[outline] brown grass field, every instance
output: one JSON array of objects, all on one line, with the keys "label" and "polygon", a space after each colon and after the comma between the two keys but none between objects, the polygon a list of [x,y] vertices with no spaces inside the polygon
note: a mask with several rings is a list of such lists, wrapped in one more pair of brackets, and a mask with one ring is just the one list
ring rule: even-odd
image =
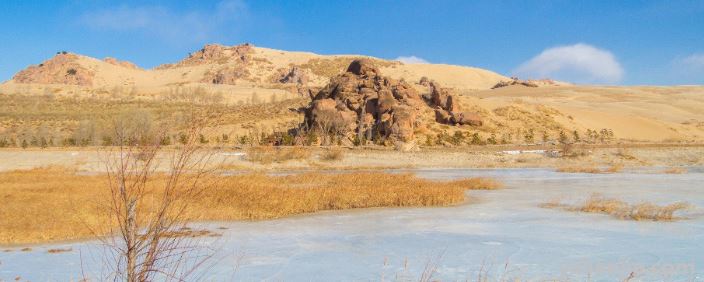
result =
[{"label": "brown grass field", "polygon": [[558,172],[569,173],[585,173],[602,174],[617,173],[623,170],[624,166],[623,164],[618,163],[610,166],[604,169],[599,168],[594,166],[585,165],[575,166],[564,166],[557,169]]},{"label": "brown grass field", "polygon": [[[456,205],[465,202],[465,191],[473,189],[496,189],[502,185],[490,179],[474,178],[440,182],[421,179],[411,174],[398,174],[356,172],[339,174],[311,173],[282,176],[272,176],[261,174],[251,174],[217,177],[216,185],[188,203],[186,220],[263,220],[327,210],[379,207],[419,207]],[[107,179],[105,175],[80,175],[70,169],[53,167],[28,170],[19,170],[0,173],[0,198],[4,202],[0,207],[0,245],[34,243],[91,238],[101,234],[96,234],[97,227],[111,225],[110,217],[100,208],[107,196]],[[162,176],[155,176],[148,186],[154,198],[158,197],[159,190],[164,180]],[[149,198],[142,205],[150,206]]]},{"label": "brown grass field", "polygon": [[621,200],[611,198],[607,198],[598,194],[594,194],[581,204],[575,205],[569,205],[556,202],[551,202],[540,205],[545,208],[554,208],[579,212],[607,214],[616,217],[620,219],[642,221],[640,220],[661,221],[670,221],[682,219],[682,218],[675,216],[675,212],[691,208],[691,204],[684,202],[678,202],[662,206],[647,202],[635,204],[630,204]]}]

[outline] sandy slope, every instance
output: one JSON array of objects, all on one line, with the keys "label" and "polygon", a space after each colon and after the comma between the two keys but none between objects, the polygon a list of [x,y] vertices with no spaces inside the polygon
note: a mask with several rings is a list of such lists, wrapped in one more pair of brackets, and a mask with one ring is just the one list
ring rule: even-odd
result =
[{"label": "sandy slope", "polygon": [[516,105],[522,108],[529,109],[541,105],[556,109],[560,114],[554,115],[559,122],[575,129],[596,129],[607,128],[612,129],[619,138],[638,140],[663,141],[704,140],[704,86],[658,87],[647,87],[643,86],[623,87],[573,86],[529,88],[530,87],[512,86],[493,90],[479,91],[463,97],[463,103],[476,104],[490,110],[509,105]]}]

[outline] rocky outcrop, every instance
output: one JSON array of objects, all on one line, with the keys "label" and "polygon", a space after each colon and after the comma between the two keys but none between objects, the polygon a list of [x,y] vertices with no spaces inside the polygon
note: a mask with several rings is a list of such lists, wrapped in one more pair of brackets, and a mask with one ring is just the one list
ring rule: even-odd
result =
[{"label": "rocky outcrop", "polygon": [[26,69],[21,71],[14,76],[13,80],[18,83],[35,84],[61,84],[70,85],[91,86],[95,75],[94,72],[83,67],[78,63],[79,57],[74,54],[61,52],[51,59],[46,61],[39,65],[31,66]]},{"label": "rocky outcrop", "polygon": [[111,57],[107,57],[103,59],[103,61],[110,64],[127,68],[132,69],[141,69],[136,65],[128,61],[121,61]]},{"label": "rocky outcrop", "polygon": [[528,87],[538,87],[539,85],[533,81],[529,80],[521,80],[516,77],[512,77],[511,80],[507,81],[501,81],[496,84],[491,88],[493,89],[510,86],[513,85],[520,85]]},{"label": "rocky outcrop", "polygon": [[425,100],[414,88],[403,80],[395,80],[382,75],[370,59],[358,59],[350,63],[345,73],[332,78],[329,84],[316,93],[310,91],[311,102],[305,110],[304,126],[325,136],[333,135],[344,136],[349,139],[381,141],[385,140],[407,142],[412,141],[415,137],[415,130],[420,124],[420,115],[425,111],[431,112],[428,106],[435,108],[436,120],[445,124],[482,126],[481,117],[475,113],[462,111],[454,96],[434,82],[426,81],[430,91]]},{"label": "rocky outcrop", "polygon": [[217,44],[212,44],[206,45],[200,50],[194,53],[190,53],[188,57],[175,64],[167,64],[159,66],[155,69],[165,69],[182,67],[187,66],[194,66],[206,64],[244,63],[248,63],[251,59],[251,55],[254,51],[253,45],[248,43],[229,47]]},{"label": "rocky outcrop", "polygon": [[219,69],[215,71],[208,71],[204,76],[201,82],[216,84],[221,84],[236,85],[238,80],[245,79],[250,77],[250,73],[247,68],[240,65],[234,65]]},{"label": "rocky outcrop", "polygon": [[388,140],[411,141],[414,137],[414,130],[418,123],[417,117],[419,109],[424,106],[421,97],[412,86],[402,81],[398,81],[381,75],[370,59],[360,59],[352,62],[348,67],[346,72],[331,79],[329,84],[315,94],[311,92],[312,103],[305,110],[305,124],[309,129],[321,132],[325,134],[335,134],[344,136],[350,139],[356,138],[370,140],[380,138]]},{"label": "rocky outcrop", "polygon": [[462,125],[481,126],[483,123],[481,117],[475,113],[466,111],[462,111],[454,96],[450,94],[447,90],[442,88],[435,82],[428,82],[431,91],[430,100],[431,105],[435,106],[435,113],[436,121],[444,124],[457,125]]},{"label": "rocky outcrop", "polygon": [[300,68],[296,66],[292,66],[290,70],[286,71],[283,72],[281,76],[278,80],[278,82],[287,84],[289,83],[302,85],[307,83],[308,81],[308,75]]}]

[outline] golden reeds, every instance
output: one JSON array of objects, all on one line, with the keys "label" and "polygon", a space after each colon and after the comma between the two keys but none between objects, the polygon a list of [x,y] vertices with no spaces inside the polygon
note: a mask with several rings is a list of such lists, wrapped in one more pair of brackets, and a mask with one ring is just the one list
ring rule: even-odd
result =
[{"label": "golden reeds", "polygon": [[590,198],[578,205],[570,205],[564,204],[554,201],[542,204],[541,207],[546,208],[552,208],[589,213],[598,213],[611,215],[620,219],[642,221],[640,220],[661,221],[670,221],[680,219],[673,214],[678,211],[688,209],[692,207],[689,203],[683,202],[678,202],[662,206],[647,202],[635,204],[630,204],[621,200],[611,198],[607,198],[599,194],[592,194]]},{"label": "golden reeds", "polygon": [[[185,220],[255,220],[270,219],[320,211],[376,207],[417,207],[454,205],[465,201],[465,191],[472,189],[495,189],[500,187],[499,183],[490,179],[478,178],[461,179],[452,181],[433,181],[419,178],[411,174],[398,174],[367,172],[346,173],[310,173],[282,176],[274,176],[262,174],[247,174],[231,176],[219,176],[217,187],[206,190],[198,197],[189,200]],[[106,175],[79,175],[74,171],[53,167],[0,173],[0,199],[4,200],[0,208],[0,244],[11,244],[54,241],[89,238],[95,235],[96,226],[111,224],[109,218],[98,206],[108,194]],[[158,175],[146,186],[156,198],[166,178]],[[144,205],[149,205],[150,201],[145,201]]]}]

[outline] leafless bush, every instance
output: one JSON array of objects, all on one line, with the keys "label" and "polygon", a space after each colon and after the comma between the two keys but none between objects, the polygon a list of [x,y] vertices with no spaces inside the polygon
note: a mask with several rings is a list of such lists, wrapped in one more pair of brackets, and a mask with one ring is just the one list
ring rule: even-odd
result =
[{"label": "leafless bush", "polygon": [[[120,142],[118,146],[105,151],[105,167],[109,183],[107,202],[101,206],[110,217],[112,222],[107,225],[115,236],[106,236],[101,239],[109,249],[108,264],[113,279],[129,281],[176,280],[181,281],[193,273],[208,257],[201,252],[194,252],[195,246],[184,237],[168,235],[183,229],[186,223],[184,214],[190,199],[194,198],[214,184],[214,177],[208,173],[209,158],[213,155],[204,150],[196,143],[205,123],[203,119],[194,118],[186,133],[189,141],[170,153],[161,150],[159,138],[151,139],[149,143]],[[140,132],[119,130],[122,127],[116,127],[117,140],[134,140]],[[160,186],[155,191],[146,186]],[[157,135],[167,134],[164,130]],[[166,159],[166,164],[159,163]]]}]

